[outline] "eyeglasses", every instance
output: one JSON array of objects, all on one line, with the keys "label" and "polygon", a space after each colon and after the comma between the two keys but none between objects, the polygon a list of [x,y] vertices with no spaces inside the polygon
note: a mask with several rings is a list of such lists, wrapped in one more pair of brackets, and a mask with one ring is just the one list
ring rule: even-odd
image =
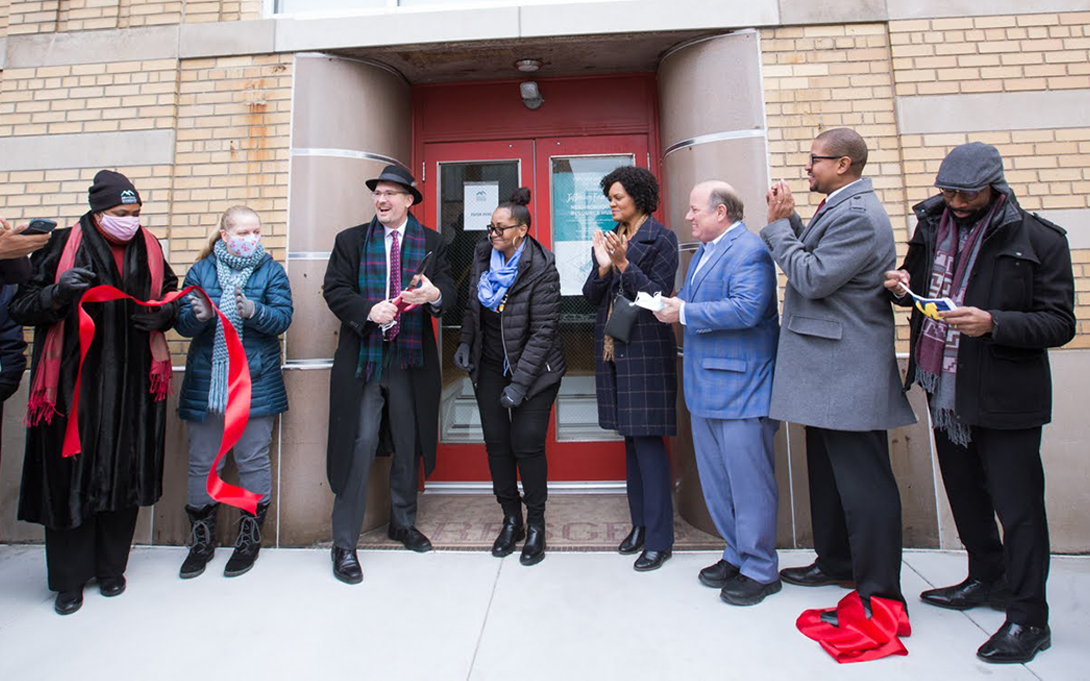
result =
[{"label": "eyeglasses", "polygon": [[505,230],[517,227],[521,225],[511,225],[505,226],[492,224],[488,224],[486,230],[491,234],[502,235]]},{"label": "eyeglasses", "polygon": [[372,192],[373,198],[377,200],[385,198],[390,198],[397,195],[408,195],[410,192],[403,191],[383,190]]},{"label": "eyeglasses", "polygon": [[812,166],[819,160],[834,160],[839,159],[843,157],[843,155],[839,156],[830,156],[816,155],[812,154],[809,156],[810,160],[810,165]]},{"label": "eyeglasses", "polygon": [[966,190],[960,190],[939,188],[943,197],[948,200],[952,200],[959,194],[964,201],[973,201],[983,192],[983,188],[981,189],[968,191]]}]

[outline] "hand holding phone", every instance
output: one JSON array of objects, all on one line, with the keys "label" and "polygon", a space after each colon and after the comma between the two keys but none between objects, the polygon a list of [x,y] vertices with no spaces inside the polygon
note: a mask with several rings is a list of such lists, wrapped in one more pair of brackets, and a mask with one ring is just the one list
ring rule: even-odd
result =
[{"label": "hand holding phone", "polygon": [[54,221],[40,218],[31,220],[23,233],[30,235],[33,234],[49,234],[58,224]]}]

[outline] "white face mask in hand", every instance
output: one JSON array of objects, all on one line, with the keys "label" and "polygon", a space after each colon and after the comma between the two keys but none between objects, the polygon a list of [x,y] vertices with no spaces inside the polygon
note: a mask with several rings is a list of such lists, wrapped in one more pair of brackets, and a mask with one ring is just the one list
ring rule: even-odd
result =
[{"label": "white face mask in hand", "polygon": [[140,226],[140,218],[137,216],[113,216],[103,213],[99,219],[99,226],[103,233],[120,242],[129,242],[137,232]]}]

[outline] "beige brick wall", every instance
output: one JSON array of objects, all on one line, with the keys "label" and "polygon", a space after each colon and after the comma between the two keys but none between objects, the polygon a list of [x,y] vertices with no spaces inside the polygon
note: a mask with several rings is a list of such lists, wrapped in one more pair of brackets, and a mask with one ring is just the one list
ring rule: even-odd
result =
[{"label": "beige brick wall", "polygon": [[175,172],[172,247],[174,263],[191,263],[224,209],[238,203],[246,203],[262,216],[264,246],[281,262],[285,262],[288,184],[292,59],[289,55],[186,60],[181,66]]},{"label": "beige brick wall", "polygon": [[74,65],[5,70],[0,88],[0,137],[30,135],[106,132],[173,128],[176,100],[177,60],[154,60]]},{"label": "beige brick wall", "polygon": [[0,38],[4,38],[7,34],[8,20],[10,7],[10,0],[0,0]]},{"label": "beige brick wall", "polygon": [[16,0],[9,0],[0,5],[0,26],[12,34],[20,34],[122,28],[183,23],[222,22],[261,18],[262,0]]},{"label": "beige brick wall", "polygon": [[895,94],[900,96],[1038,90],[1090,88],[1090,12],[1072,13],[898,21],[889,22],[890,41],[896,80]]}]

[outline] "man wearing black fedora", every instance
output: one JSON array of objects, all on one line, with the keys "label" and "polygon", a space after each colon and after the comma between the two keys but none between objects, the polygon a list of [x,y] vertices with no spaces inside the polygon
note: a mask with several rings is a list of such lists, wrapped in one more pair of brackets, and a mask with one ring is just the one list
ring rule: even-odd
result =
[{"label": "man wearing black fedora", "polygon": [[[369,470],[379,448],[393,456],[390,477],[391,514],[388,536],[417,552],[431,551],[431,543],[415,526],[419,460],[423,457],[425,477],[435,468],[441,374],[431,317],[440,315],[456,298],[442,239],[437,232],[420,224],[408,211],[423,198],[412,175],[402,167],[389,164],[378,177],[365,182],[372,193],[375,215],[371,222],[348,228],[337,235],[324,278],[324,297],[331,311],[342,321],[331,377],[327,473],[335,498],[332,514],[333,574],[342,582],[357,584],[363,577],[356,550],[365,510]],[[415,273],[430,252],[422,274]]]}]

